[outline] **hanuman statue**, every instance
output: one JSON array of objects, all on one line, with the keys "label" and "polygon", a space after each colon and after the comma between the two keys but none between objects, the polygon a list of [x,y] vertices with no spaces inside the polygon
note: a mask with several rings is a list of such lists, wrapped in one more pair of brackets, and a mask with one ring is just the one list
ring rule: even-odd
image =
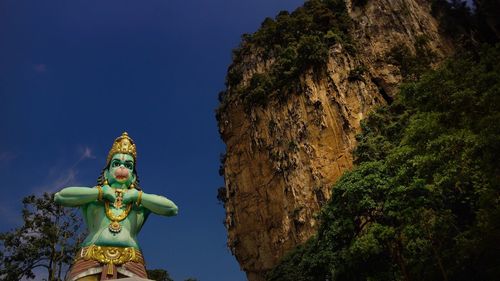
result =
[{"label": "hanuman statue", "polygon": [[137,236],[150,213],[166,216],[173,216],[177,214],[178,208],[174,203],[165,197],[146,193],[139,187],[136,169],[136,147],[132,139],[125,132],[115,140],[107,157],[107,163],[101,174],[96,187],[68,187],[55,194],[55,202],[68,207],[80,207],[89,232],[76,256],[66,281],[89,281],[115,279],[129,277],[136,277],[147,278],[144,259],[137,241]]}]

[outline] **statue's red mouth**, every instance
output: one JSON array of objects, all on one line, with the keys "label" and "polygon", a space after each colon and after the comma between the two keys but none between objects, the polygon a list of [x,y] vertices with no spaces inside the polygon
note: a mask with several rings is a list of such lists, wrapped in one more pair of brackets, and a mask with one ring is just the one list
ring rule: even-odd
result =
[{"label": "statue's red mouth", "polygon": [[123,180],[127,179],[129,175],[129,171],[125,169],[117,169],[115,172],[115,178],[118,180]]}]

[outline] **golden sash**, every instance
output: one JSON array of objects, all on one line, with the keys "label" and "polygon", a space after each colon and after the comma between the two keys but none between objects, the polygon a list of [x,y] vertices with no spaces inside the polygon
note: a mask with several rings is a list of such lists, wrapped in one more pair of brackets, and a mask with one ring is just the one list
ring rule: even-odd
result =
[{"label": "golden sash", "polygon": [[113,247],[105,246],[91,245],[81,249],[77,259],[92,260],[97,261],[103,264],[107,265],[108,270],[107,273],[109,275],[113,275],[115,265],[121,265],[128,262],[136,262],[144,264],[144,260],[141,252],[133,247]]}]

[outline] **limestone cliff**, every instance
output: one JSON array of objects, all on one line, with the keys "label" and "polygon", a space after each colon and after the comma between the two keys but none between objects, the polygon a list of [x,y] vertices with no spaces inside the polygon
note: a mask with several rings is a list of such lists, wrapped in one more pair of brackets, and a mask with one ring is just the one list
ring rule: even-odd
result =
[{"label": "limestone cliff", "polygon": [[[450,45],[439,35],[437,23],[431,15],[429,2],[421,0],[369,0],[365,1],[346,2],[344,7],[349,23],[345,32],[332,26],[336,32],[324,31],[322,38],[335,38],[327,47],[324,60],[314,66],[297,68],[293,84],[288,82],[278,87],[268,86],[250,98],[249,92],[262,85],[254,82],[253,78],[270,73],[277,62],[276,47],[270,52],[264,44],[250,44],[257,39],[244,41],[229,70],[227,88],[221,98],[221,104],[217,114],[220,133],[226,145],[226,153],[222,166],[225,184],[222,196],[225,202],[228,245],[251,281],[263,280],[265,274],[287,251],[308,238],[314,233],[316,225],[315,214],[330,196],[331,186],[345,170],[353,166],[352,152],[361,119],[376,106],[391,101],[402,78],[404,64],[396,63],[394,54],[403,49],[413,54],[423,51],[434,56],[429,62],[435,63],[452,51]],[[287,19],[293,16],[285,13],[279,15]],[[342,20],[342,13],[337,13],[334,17]],[[239,78],[231,80],[236,70]],[[312,2],[329,2],[317,0]]]}]

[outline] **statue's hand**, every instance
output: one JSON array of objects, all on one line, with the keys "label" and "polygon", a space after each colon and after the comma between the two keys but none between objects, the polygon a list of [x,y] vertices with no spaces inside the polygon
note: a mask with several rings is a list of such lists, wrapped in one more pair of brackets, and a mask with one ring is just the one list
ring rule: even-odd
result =
[{"label": "statue's hand", "polygon": [[123,199],[123,203],[126,204],[136,202],[138,198],[139,191],[135,189],[130,189],[124,194]]},{"label": "statue's hand", "polygon": [[111,202],[115,202],[116,199],[116,195],[114,190],[108,185],[103,185],[102,187],[103,195],[103,199],[107,200]]}]

